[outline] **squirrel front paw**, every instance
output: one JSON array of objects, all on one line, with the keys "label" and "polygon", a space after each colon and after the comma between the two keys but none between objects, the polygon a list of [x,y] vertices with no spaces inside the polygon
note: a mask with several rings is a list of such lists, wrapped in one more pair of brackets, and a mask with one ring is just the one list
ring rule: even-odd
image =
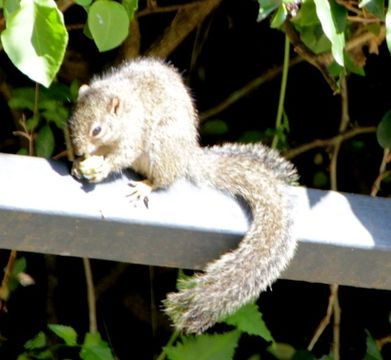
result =
[{"label": "squirrel front paw", "polygon": [[153,187],[152,183],[150,180],[146,179],[147,180],[135,181],[131,181],[128,185],[133,188],[133,192],[132,192],[128,195],[128,199],[129,197],[131,201],[138,201],[142,200],[146,208],[148,208],[149,204],[149,195],[151,194]]},{"label": "squirrel front paw", "polygon": [[103,156],[94,155],[81,160],[78,159],[74,161],[71,173],[74,176],[79,179],[86,179],[90,182],[95,183],[99,182],[103,180],[110,174],[111,170],[110,166]]}]

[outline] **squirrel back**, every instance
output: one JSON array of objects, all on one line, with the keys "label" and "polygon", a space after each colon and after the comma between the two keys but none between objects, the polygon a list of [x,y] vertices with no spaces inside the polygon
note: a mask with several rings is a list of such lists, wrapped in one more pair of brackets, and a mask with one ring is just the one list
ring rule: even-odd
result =
[{"label": "squirrel back", "polygon": [[[164,303],[166,312],[171,318],[176,328],[187,333],[200,333],[225,316],[258,297],[279,275],[293,256],[296,242],[292,235],[292,215],[285,184],[297,181],[297,174],[292,164],[283,158],[275,151],[260,144],[248,145],[229,144],[207,148],[200,147],[197,140],[197,129],[198,117],[189,92],[175,68],[155,59],[137,59],[92,80],[91,85],[81,89],[74,113],[70,120],[71,135],[76,152],[85,159],[74,163],[74,173],[79,177],[83,176],[94,182],[102,181],[109,173],[131,167],[146,177],[152,189],[169,186],[179,178],[186,178],[200,186],[209,186],[243,199],[250,207],[252,214],[252,222],[248,231],[238,248],[223,255],[218,259],[207,265],[205,271],[187,280],[179,292],[169,294]],[[91,156],[100,161],[87,161]]]}]

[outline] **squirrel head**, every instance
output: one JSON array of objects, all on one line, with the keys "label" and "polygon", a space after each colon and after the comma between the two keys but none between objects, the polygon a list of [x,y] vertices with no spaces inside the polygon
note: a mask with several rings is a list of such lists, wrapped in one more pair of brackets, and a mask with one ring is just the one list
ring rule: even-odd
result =
[{"label": "squirrel head", "polygon": [[79,90],[77,105],[69,121],[71,137],[74,149],[76,155],[86,157],[94,155],[105,155],[110,149],[115,148],[120,140],[121,131],[120,130],[120,123],[121,117],[124,111],[122,101],[119,97],[109,93],[107,90],[97,89],[88,85],[82,85]]}]

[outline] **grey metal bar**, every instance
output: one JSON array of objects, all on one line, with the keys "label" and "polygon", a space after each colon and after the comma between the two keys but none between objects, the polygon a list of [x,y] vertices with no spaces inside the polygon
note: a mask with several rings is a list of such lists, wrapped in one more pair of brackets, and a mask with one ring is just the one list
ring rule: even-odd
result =
[{"label": "grey metal bar", "polygon": [[[98,185],[82,184],[71,177],[67,165],[63,162],[13,155],[0,154],[0,248],[24,251],[104,259],[143,264],[200,269],[209,261],[237,245],[249,225],[246,212],[237,201],[217,191],[209,189],[200,189],[184,181],[180,181],[169,189],[152,193],[149,209],[133,206],[126,197],[130,190],[127,185],[128,179],[126,175]],[[289,189],[294,207],[296,225],[295,230],[300,242],[296,256],[282,276],[288,279],[386,289],[391,289],[391,235],[389,228],[391,221],[391,200],[379,198],[294,187]]]}]

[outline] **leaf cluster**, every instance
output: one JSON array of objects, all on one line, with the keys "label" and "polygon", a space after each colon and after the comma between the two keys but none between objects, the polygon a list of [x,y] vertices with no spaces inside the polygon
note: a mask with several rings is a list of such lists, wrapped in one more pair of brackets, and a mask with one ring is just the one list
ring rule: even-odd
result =
[{"label": "leaf cluster", "polygon": [[[165,354],[169,360],[181,360],[185,359],[192,360],[233,360],[237,349],[242,335],[252,336],[259,339],[260,344],[266,342],[266,351],[269,355],[278,360],[316,360],[317,358],[314,354],[307,350],[296,349],[292,346],[288,344],[275,341],[266,325],[256,304],[248,304],[240,308],[236,313],[220,321],[234,328],[224,333],[204,334],[197,336],[181,336],[174,345],[167,345],[158,359],[162,359]],[[367,351],[364,360],[383,360],[382,356],[371,334],[367,331]],[[260,352],[252,355],[249,359],[254,360],[261,359],[265,353]],[[323,360],[334,360],[331,354],[320,358]]]},{"label": "leaf cluster", "polygon": [[49,324],[48,329],[63,341],[54,345],[50,344],[46,335],[43,331],[39,332],[35,337],[27,341],[24,346],[25,352],[18,356],[17,360],[25,360],[38,359],[40,360],[58,358],[58,354],[65,349],[71,349],[79,351],[79,358],[83,360],[113,360],[114,358],[108,344],[101,337],[99,333],[88,333],[86,334],[82,343],[78,345],[77,338],[78,336],[76,331],[72,327],[58,324]]}]

